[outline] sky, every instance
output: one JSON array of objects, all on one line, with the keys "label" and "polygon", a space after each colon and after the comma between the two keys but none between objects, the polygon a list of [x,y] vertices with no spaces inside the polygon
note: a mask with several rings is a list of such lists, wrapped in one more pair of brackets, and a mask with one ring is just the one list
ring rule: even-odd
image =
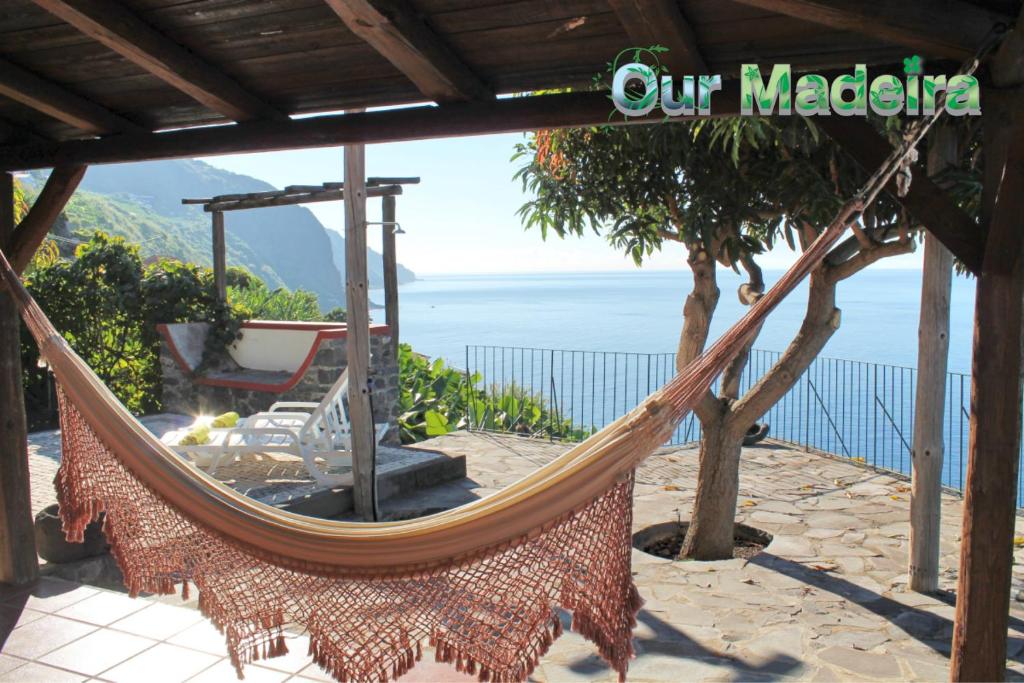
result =
[{"label": "sky", "polygon": [[[367,176],[420,176],[421,184],[405,186],[403,195],[397,198],[396,215],[406,234],[399,236],[398,260],[419,275],[466,273],[595,272],[636,269],[631,259],[596,235],[562,240],[553,235],[543,242],[538,230],[523,230],[516,210],[529,199],[513,176],[520,162],[510,162],[516,144],[525,138],[520,133],[370,145],[366,148]],[[340,147],[201,158],[213,166],[258,178],[279,187],[343,180],[343,151]],[[685,254],[682,245],[667,245],[664,251],[649,258],[643,268],[673,270],[685,268]],[[327,228],[344,232],[343,210],[340,201],[306,205]],[[763,269],[782,269],[796,258],[784,243],[760,259]],[[873,267],[919,268],[922,249],[915,254],[887,259]],[[368,221],[380,221],[380,200],[370,198],[367,209]],[[379,250],[381,239],[379,226],[369,226],[368,245]]]}]

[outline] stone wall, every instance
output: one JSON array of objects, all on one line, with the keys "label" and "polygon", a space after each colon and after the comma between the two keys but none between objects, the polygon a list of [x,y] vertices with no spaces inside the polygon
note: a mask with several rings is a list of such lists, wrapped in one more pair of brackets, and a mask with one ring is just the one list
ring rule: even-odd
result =
[{"label": "stone wall", "polygon": [[[163,406],[165,411],[190,415],[199,414],[217,414],[233,410],[244,416],[266,410],[277,401],[319,402],[347,366],[347,340],[343,338],[322,340],[314,358],[298,382],[291,388],[281,393],[199,383],[176,361],[166,340],[162,342],[160,360],[163,379]],[[399,444],[397,420],[400,392],[397,362],[392,351],[390,336],[375,334],[370,336],[370,372],[374,418],[375,423],[388,423],[392,427],[382,441],[386,444]],[[256,374],[236,366],[229,358],[202,373],[208,378],[250,381]],[[280,375],[285,373],[262,373]]]}]

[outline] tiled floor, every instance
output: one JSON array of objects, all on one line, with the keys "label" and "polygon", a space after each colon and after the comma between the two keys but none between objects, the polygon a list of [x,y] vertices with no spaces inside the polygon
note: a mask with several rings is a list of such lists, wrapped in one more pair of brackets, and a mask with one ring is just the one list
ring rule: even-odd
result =
[{"label": "tiled floor", "polygon": [[[123,594],[86,587],[45,577],[34,588],[21,590],[0,587],[0,681],[59,683],[65,681],[110,681],[114,683],[225,683],[237,681],[235,670],[225,655],[224,637],[195,609],[173,606],[143,598],[133,599]],[[290,636],[288,655],[245,667],[245,680],[250,683],[280,683],[284,681],[331,681],[307,655],[308,639],[303,636]],[[473,680],[445,666],[423,661],[404,679],[403,683]]]}]

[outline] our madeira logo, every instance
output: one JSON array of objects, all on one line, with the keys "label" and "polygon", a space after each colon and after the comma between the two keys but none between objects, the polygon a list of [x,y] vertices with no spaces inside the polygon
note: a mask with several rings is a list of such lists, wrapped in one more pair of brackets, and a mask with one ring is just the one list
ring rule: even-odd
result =
[{"label": "our madeira logo", "polygon": [[[944,109],[950,116],[981,115],[980,86],[974,75],[923,75],[921,56],[905,58],[903,78],[890,74],[881,74],[868,81],[868,70],[865,64],[856,64],[851,74],[839,75],[830,82],[825,76],[813,73],[800,76],[794,83],[790,64],[773,65],[766,83],[759,64],[743,64],[740,73],[740,114],[821,116],[834,114],[842,116],[867,115],[869,109],[880,116],[892,116],[902,113],[913,116],[934,114],[945,91]],[[635,61],[618,67],[614,73],[611,96],[616,109],[626,116],[645,116],[659,104],[667,116],[710,114],[712,94],[723,87],[720,75],[686,75],[676,80],[661,68]]]}]

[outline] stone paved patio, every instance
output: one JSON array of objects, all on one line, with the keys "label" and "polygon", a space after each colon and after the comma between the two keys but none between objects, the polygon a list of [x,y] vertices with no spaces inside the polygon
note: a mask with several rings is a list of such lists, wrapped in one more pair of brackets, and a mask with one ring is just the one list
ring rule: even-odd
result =
[{"label": "stone paved patio", "polygon": [[[949,647],[954,609],[951,594],[924,596],[904,591],[908,540],[909,492],[906,481],[837,459],[769,443],[743,451],[738,520],[775,535],[765,552],[751,559],[704,563],[670,562],[634,550],[634,574],[645,603],[636,633],[637,659],[631,664],[630,681],[847,680],[947,680]],[[166,663],[155,680],[234,680],[224,660],[221,637],[207,625],[195,620],[176,635],[159,638],[129,620],[135,611],[108,620],[106,603],[128,611],[124,596],[68,584],[62,589],[83,597],[75,610],[60,596],[54,604],[8,597],[0,610],[14,629],[0,655],[0,680],[58,680],[57,675],[108,680],[131,679],[133,657]],[[399,514],[460,504],[491,493],[561,453],[567,446],[508,436],[462,432],[424,442],[423,447],[467,457],[467,479],[388,501],[386,512]],[[635,529],[689,516],[697,470],[694,449],[665,449],[646,461],[637,475]],[[533,677],[539,681],[612,681],[615,677],[585,640],[568,631],[552,648]],[[290,656],[246,671],[249,680],[324,679],[303,655],[302,634],[296,634]],[[946,590],[954,587],[961,502],[954,496],[943,498],[942,583]],[[1012,603],[1008,668],[1010,678],[1024,679],[1024,603]],[[93,641],[123,637],[138,638],[119,661],[102,670],[92,663]],[[132,601],[147,616],[166,609],[174,624],[198,617],[194,611],[159,600]],[[444,666],[431,663],[412,670],[409,680],[470,680]],[[1015,594],[1024,587],[1024,571],[1015,569]],[[39,482],[40,455],[32,459],[34,482]],[[1017,550],[1019,568],[1024,550]]]},{"label": "stone paved patio", "polygon": [[[775,535],[765,552],[751,559],[703,563],[667,561],[633,550],[634,576],[645,601],[636,633],[637,660],[630,667],[630,680],[946,680],[954,611],[952,594],[931,597],[905,591],[909,528],[909,487],[906,481],[843,460],[771,443],[743,450],[737,520]],[[466,454],[468,481],[435,489],[418,500],[392,501],[392,505],[428,505],[431,499],[449,501],[486,495],[563,452],[563,445],[506,436],[461,432],[430,440],[430,447],[452,454]],[[690,516],[697,470],[696,449],[665,449],[647,460],[638,470],[633,529]],[[581,637],[568,633],[553,646],[540,667],[538,678],[550,681],[614,680],[614,675]],[[961,500],[944,495],[941,568],[943,589],[955,588]],[[1010,678],[1024,678],[1024,604],[1013,602],[1008,666]],[[1015,594],[1024,586],[1024,550],[1016,551]]]}]

